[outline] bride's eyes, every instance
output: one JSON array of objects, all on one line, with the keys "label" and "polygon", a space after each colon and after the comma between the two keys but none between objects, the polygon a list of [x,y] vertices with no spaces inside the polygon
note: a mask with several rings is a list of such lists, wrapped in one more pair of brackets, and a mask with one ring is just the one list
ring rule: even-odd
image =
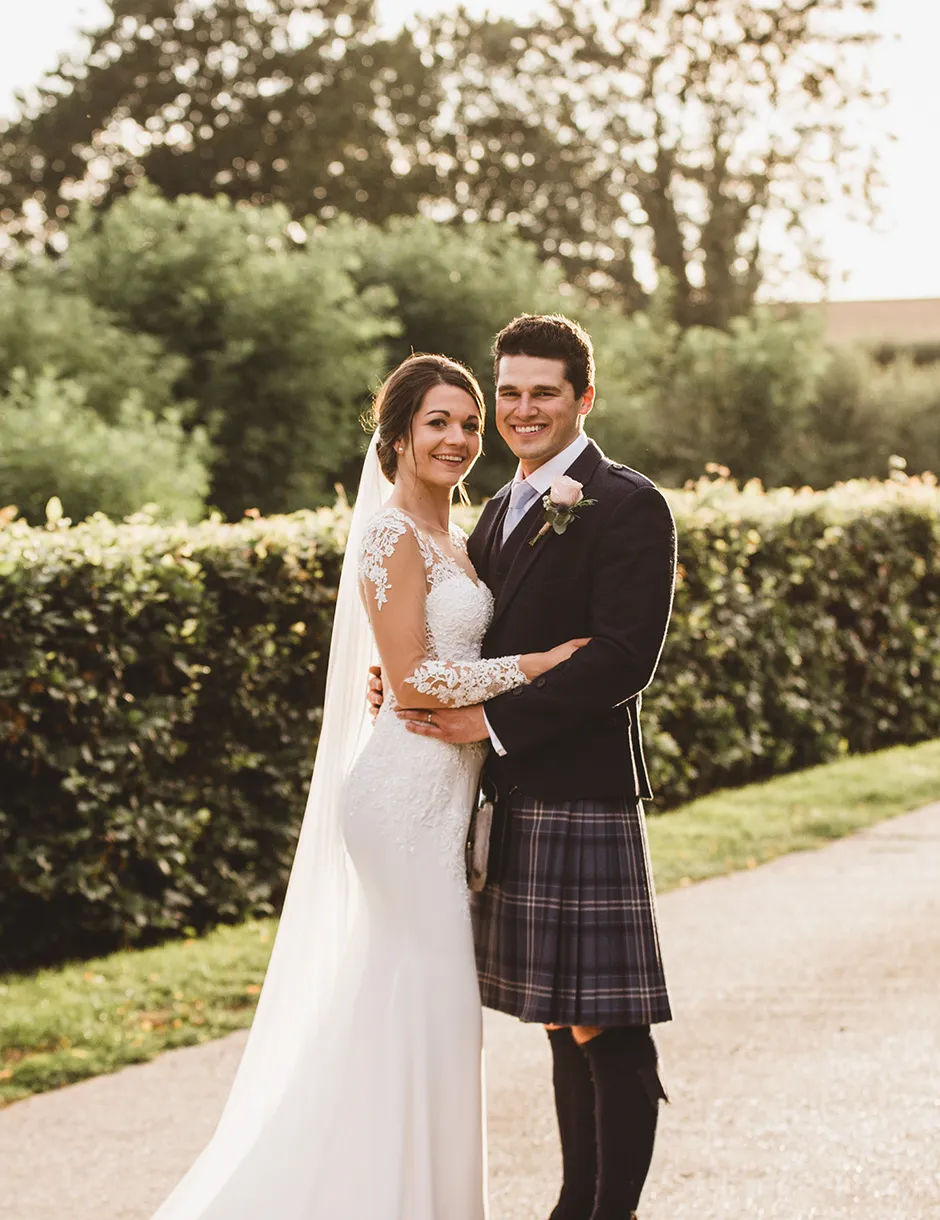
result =
[{"label": "bride's eyes", "polygon": [[[472,420],[464,424],[464,429],[469,432],[476,434],[480,432],[480,426],[478,421]],[[428,426],[435,427],[446,427],[448,422],[440,416],[438,418],[428,421]]]}]

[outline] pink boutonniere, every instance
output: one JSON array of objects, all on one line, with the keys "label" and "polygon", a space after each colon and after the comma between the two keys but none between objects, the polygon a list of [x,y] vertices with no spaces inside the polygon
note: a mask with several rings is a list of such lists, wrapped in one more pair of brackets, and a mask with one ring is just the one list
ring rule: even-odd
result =
[{"label": "pink boutonniere", "polygon": [[583,495],[583,485],[564,474],[553,479],[549,493],[543,497],[544,523],[536,535],[530,540],[529,545],[533,545],[552,529],[558,535],[563,534],[582,509],[597,503],[592,499],[585,499]]}]

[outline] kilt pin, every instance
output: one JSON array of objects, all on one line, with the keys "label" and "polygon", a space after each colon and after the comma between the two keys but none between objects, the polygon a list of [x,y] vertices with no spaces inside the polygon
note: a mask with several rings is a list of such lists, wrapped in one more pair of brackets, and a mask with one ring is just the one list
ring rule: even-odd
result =
[{"label": "kilt pin", "polygon": [[672,1019],[660,945],[642,801],[652,797],[643,754],[640,727],[641,693],[652,679],[663,645],[671,607],[675,567],[675,527],[664,497],[644,475],[611,461],[589,440],[567,471],[596,503],[584,509],[561,536],[548,532],[531,545],[544,520],[541,496],[504,542],[500,536],[509,500],[509,485],[489,501],[469,542],[470,559],[496,597],[493,621],[483,644],[483,656],[543,650],[569,639],[592,636],[592,644],[529,685],[490,700],[483,710],[505,753],[490,749],[481,784],[496,806],[486,887],[472,898],[475,949],[483,1004],[526,1021],[561,1025],[646,1026]]}]

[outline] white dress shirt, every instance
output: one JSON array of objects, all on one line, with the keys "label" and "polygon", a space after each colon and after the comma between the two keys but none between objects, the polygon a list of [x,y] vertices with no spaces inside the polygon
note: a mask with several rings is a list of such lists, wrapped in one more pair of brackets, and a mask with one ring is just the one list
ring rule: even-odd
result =
[{"label": "white dress shirt", "polygon": [[[519,466],[513,480],[513,485],[525,480],[537,493],[539,498],[547,494],[555,478],[565,473],[588,445],[588,438],[582,430],[573,442],[563,450],[537,468],[524,480]],[[507,753],[491,726],[484,710],[484,722],[494,749],[501,757]]]}]

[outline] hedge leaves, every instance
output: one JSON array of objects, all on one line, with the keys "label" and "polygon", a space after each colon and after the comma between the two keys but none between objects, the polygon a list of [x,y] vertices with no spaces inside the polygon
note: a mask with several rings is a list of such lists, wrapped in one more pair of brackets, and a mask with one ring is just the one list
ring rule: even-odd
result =
[{"label": "hedge leaves", "polygon": [[[119,526],[102,517],[73,528],[54,522],[44,530],[9,522],[0,535],[0,970],[151,941],[278,908],[283,895],[315,747],[333,600],[342,553],[345,512],[325,510],[277,518],[161,527],[141,517]],[[940,493],[933,478],[905,480],[853,483],[822,493],[739,489],[720,476],[670,496],[677,516],[681,567],[672,628],[657,678],[644,699],[644,716],[658,810],[707,792],[874,748],[936,736],[940,719]]]}]

